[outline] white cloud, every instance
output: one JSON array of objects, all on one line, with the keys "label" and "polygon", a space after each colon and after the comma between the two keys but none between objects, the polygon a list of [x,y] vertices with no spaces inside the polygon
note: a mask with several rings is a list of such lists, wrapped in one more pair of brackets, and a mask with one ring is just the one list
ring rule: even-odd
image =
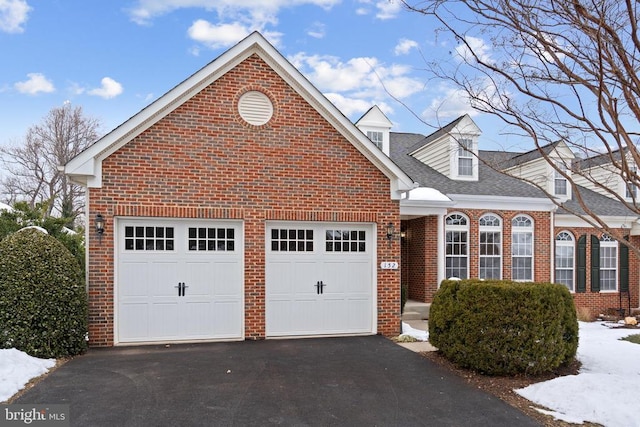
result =
[{"label": "white cloud", "polygon": [[487,63],[492,63],[493,61],[491,57],[491,47],[482,39],[470,36],[466,36],[465,39],[466,43],[462,43],[455,48],[455,52],[457,53],[457,58],[465,62],[476,63],[476,57],[481,61]]},{"label": "white cloud", "polygon": [[279,10],[285,7],[293,7],[305,4],[315,5],[327,9],[340,2],[340,0],[218,0],[214,2],[210,0],[138,0],[133,8],[129,9],[131,19],[138,24],[148,24],[156,17],[183,8],[200,8],[209,11],[216,11],[220,19],[237,19],[238,13],[252,17],[247,22],[253,22],[258,25],[275,19]]},{"label": "white cloud", "polygon": [[28,80],[20,82],[15,83],[14,87],[21,93],[32,95],[35,95],[39,93],[50,93],[55,91],[55,88],[52,82],[45,77],[42,73],[27,73]]},{"label": "white cloud", "polygon": [[409,53],[413,48],[417,49],[419,46],[417,42],[413,40],[406,39],[402,38],[404,39],[400,39],[394,50],[394,54],[397,56],[401,55],[405,55]]},{"label": "white cloud", "polygon": [[427,122],[434,122],[441,123],[442,121],[447,122],[468,113],[472,117],[479,113],[471,107],[471,103],[467,92],[461,89],[443,85],[441,88],[441,95],[433,99],[430,105],[422,112],[421,117]]},{"label": "white cloud", "polygon": [[362,114],[370,109],[374,105],[371,101],[367,100],[348,97],[342,95],[337,93],[326,93],[325,95],[344,115],[348,116],[352,116],[358,114]]},{"label": "white cloud", "polygon": [[307,30],[307,34],[312,37],[319,39],[325,38],[324,37],[326,33],[326,28],[324,24],[319,22],[314,22],[311,27]]},{"label": "white cloud", "polygon": [[376,18],[383,20],[392,19],[398,15],[402,8],[402,4],[397,0],[379,0],[376,4],[376,8],[378,9],[378,13],[376,14]]},{"label": "white cloud", "polygon": [[226,47],[235,44],[245,37],[250,33],[250,29],[239,23],[225,24],[214,25],[207,21],[201,19],[196,21],[189,27],[188,32],[189,37],[194,40],[212,48]]},{"label": "white cloud", "polygon": [[123,91],[122,85],[116,81],[109,77],[104,77],[101,81],[101,87],[90,90],[87,93],[90,95],[98,96],[106,99],[110,99],[120,95]]},{"label": "white cloud", "polygon": [[32,8],[27,4],[26,0],[0,0],[0,30],[9,33],[22,33],[24,30],[23,25],[27,22],[28,14]]}]

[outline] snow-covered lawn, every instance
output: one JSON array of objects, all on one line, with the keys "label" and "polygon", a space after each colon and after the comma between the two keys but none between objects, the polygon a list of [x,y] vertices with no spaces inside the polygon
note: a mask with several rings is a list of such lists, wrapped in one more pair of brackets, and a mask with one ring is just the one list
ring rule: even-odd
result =
[{"label": "snow-covered lawn", "polygon": [[[640,388],[640,345],[619,339],[627,336],[640,333],[639,329],[611,329],[600,322],[586,323],[580,322],[579,344],[577,356],[582,365],[578,375],[561,377],[548,381],[535,384],[515,391],[528,400],[552,410],[550,411],[539,410],[558,419],[573,423],[580,424],[587,421],[601,424],[607,427],[627,427],[640,426],[640,396],[637,392]],[[428,339],[428,334],[403,323],[403,334],[412,336],[417,339],[423,341]]]},{"label": "snow-covered lawn", "polygon": [[[609,329],[599,322],[587,323],[580,322],[580,339],[577,357],[582,364],[579,374],[574,376],[559,377],[549,381],[538,383],[515,391],[529,400],[553,411],[543,411],[565,421],[576,423],[587,421],[601,424],[607,427],[625,427],[640,426],[640,404],[638,390],[640,383],[640,345],[619,339],[640,332],[632,329]],[[24,387],[30,379],[45,373],[56,364],[55,359],[37,359],[15,349],[0,350],[0,402],[5,401]],[[428,333],[403,324],[403,332],[425,342],[428,338]]]},{"label": "snow-covered lawn", "polygon": [[25,386],[30,380],[45,373],[56,364],[56,359],[40,359],[30,356],[25,353],[15,349],[0,349],[0,402],[6,401]]}]

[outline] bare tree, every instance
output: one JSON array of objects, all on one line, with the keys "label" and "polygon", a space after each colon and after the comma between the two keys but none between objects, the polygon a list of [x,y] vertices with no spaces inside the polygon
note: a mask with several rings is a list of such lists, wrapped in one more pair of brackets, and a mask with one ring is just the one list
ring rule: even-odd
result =
[{"label": "bare tree", "polygon": [[67,176],[57,168],[64,164],[91,144],[98,138],[99,121],[84,115],[81,107],[74,107],[68,102],[61,107],[54,108],[43,118],[42,122],[29,128],[22,144],[17,144],[7,148],[0,147],[0,160],[5,167],[6,175],[0,184],[4,193],[11,203],[18,201],[25,201],[33,208],[39,203],[47,204],[46,216],[54,215],[73,219],[83,209],[83,188],[70,182]]},{"label": "bare tree", "polygon": [[426,0],[418,1],[402,0],[408,10],[433,17],[439,22],[438,37],[451,36],[459,43],[450,61],[428,63],[428,69],[435,77],[445,79],[464,92],[475,110],[497,116],[516,134],[531,142],[539,152],[571,185],[575,199],[581,206],[583,212],[574,212],[597,228],[608,230],[606,223],[589,209],[581,197],[578,178],[623,203],[634,213],[640,215],[636,197],[631,201],[584,169],[559,165],[549,157],[548,144],[562,140],[577,154],[583,157],[605,156],[613,171],[632,186],[640,185],[640,178],[633,165],[640,167],[640,153],[637,146],[640,124],[640,37],[638,29],[640,5],[636,0]]}]

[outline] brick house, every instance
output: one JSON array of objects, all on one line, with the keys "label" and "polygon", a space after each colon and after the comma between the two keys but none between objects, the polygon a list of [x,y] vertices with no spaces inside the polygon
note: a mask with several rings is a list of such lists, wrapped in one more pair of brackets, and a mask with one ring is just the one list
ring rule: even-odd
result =
[{"label": "brick house", "polygon": [[[520,154],[478,151],[479,129],[467,115],[428,136],[391,132],[392,124],[376,106],[353,124],[258,33],[252,34],[65,164],[65,174],[86,187],[87,243],[87,286],[89,298],[89,341],[92,346],[143,343],[366,334],[394,335],[400,332],[400,283],[407,284],[412,299],[430,302],[442,278],[454,276],[549,281],[559,278],[573,289],[577,303],[596,309],[613,306],[622,286],[628,283],[633,307],[638,305],[637,259],[616,245],[616,269],[611,270],[612,244],[585,225],[558,209],[542,192],[518,178],[508,177],[481,163],[475,153],[527,171],[527,162],[513,160]],[[634,237],[635,220],[619,211],[607,218]],[[605,253],[608,271],[596,267],[589,257]],[[593,191],[593,197],[600,205],[605,197]],[[535,155],[523,157],[537,167]],[[630,262],[617,265],[623,254]]]},{"label": "brick house", "polygon": [[[356,334],[395,334],[399,333],[400,243],[395,232],[400,230],[399,201],[403,192],[413,188],[413,181],[369,140],[259,34],[255,32],[71,160],[64,168],[69,177],[87,187],[89,338],[91,346],[149,342],[260,339],[269,337]],[[105,224],[102,235],[91,229],[98,214]]]},{"label": "brick house", "polygon": [[[582,217],[585,213],[574,198],[567,178],[556,172],[549,162],[567,166],[562,169],[578,183],[580,195],[589,207],[619,238],[639,243],[640,230],[639,217],[626,205],[634,202],[636,189],[626,182],[604,156],[578,160],[565,143],[560,142],[525,153],[483,151],[478,148],[480,130],[468,116],[462,116],[430,135],[388,132],[390,157],[422,187],[432,187],[445,195],[450,202],[440,202],[440,210],[429,213],[422,211],[409,212],[408,206],[433,206],[432,202],[421,202],[414,194],[425,190],[421,188],[407,192],[401,203],[403,239],[402,250],[402,282],[409,290],[409,298],[430,303],[442,279],[450,277],[467,278],[491,278],[522,281],[548,281],[565,284],[573,294],[576,307],[586,309],[595,314],[621,308],[628,312],[639,305],[640,264],[636,254],[612,237],[597,230]],[[617,190],[620,197],[613,197],[586,179],[580,179],[582,174]],[[366,114],[359,123],[369,121]],[[552,203],[553,197],[561,204]]]}]

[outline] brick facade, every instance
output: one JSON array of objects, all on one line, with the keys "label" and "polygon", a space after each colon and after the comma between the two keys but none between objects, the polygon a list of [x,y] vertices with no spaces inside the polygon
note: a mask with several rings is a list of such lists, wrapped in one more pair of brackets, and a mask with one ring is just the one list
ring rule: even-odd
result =
[{"label": "brick facade", "polygon": [[[248,340],[265,338],[265,220],[363,222],[377,224],[377,260],[400,261],[400,244],[397,240],[389,244],[386,238],[386,224],[392,222],[400,230],[399,203],[390,199],[389,179],[372,164],[264,62],[254,54],[105,159],[102,164],[102,188],[89,188],[89,215],[102,214],[107,222],[101,242],[90,232],[89,253],[89,339],[92,346],[108,346],[114,343],[114,217],[194,218],[205,219],[238,219],[244,221],[245,245],[244,297],[245,303],[245,336]],[[399,308],[400,271],[378,269],[377,274],[377,332],[386,335],[398,334],[400,327]],[[241,95],[250,90],[259,90],[268,95],[274,106],[274,116],[266,125],[257,127],[248,124],[239,117],[236,104]]]},{"label": "brick facade", "polygon": [[[582,235],[593,235],[600,236],[602,232],[589,228],[554,227],[554,236],[550,236],[550,228],[551,215],[547,212],[490,211],[484,210],[456,209],[446,213],[461,213],[469,217],[469,270],[471,278],[478,277],[479,251],[479,218],[486,213],[492,213],[501,217],[503,226],[502,233],[503,279],[511,280],[511,220],[520,213],[529,216],[534,220],[534,280],[544,282],[553,281],[552,245],[555,244],[555,235],[562,231],[570,231],[576,240]],[[424,302],[431,302],[438,288],[437,273],[438,268],[437,251],[438,232],[436,215],[403,221],[402,226],[405,232],[405,238],[402,245],[402,283],[409,288],[409,298]],[[593,316],[620,308],[628,310],[629,304],[632,309],[639,307],[640,259],[633,250],[629,250],[629,294],[617,292],[593,292],[590,287],[591,273],[590,257],[591,243],[587,238],[587,292],[572,292],[576,308],[588,310]],[[632,243],[637,246],[640,242],[640,236],[632,236]],[[625,230],[620,228],[620,234],[624,236]]]}]

